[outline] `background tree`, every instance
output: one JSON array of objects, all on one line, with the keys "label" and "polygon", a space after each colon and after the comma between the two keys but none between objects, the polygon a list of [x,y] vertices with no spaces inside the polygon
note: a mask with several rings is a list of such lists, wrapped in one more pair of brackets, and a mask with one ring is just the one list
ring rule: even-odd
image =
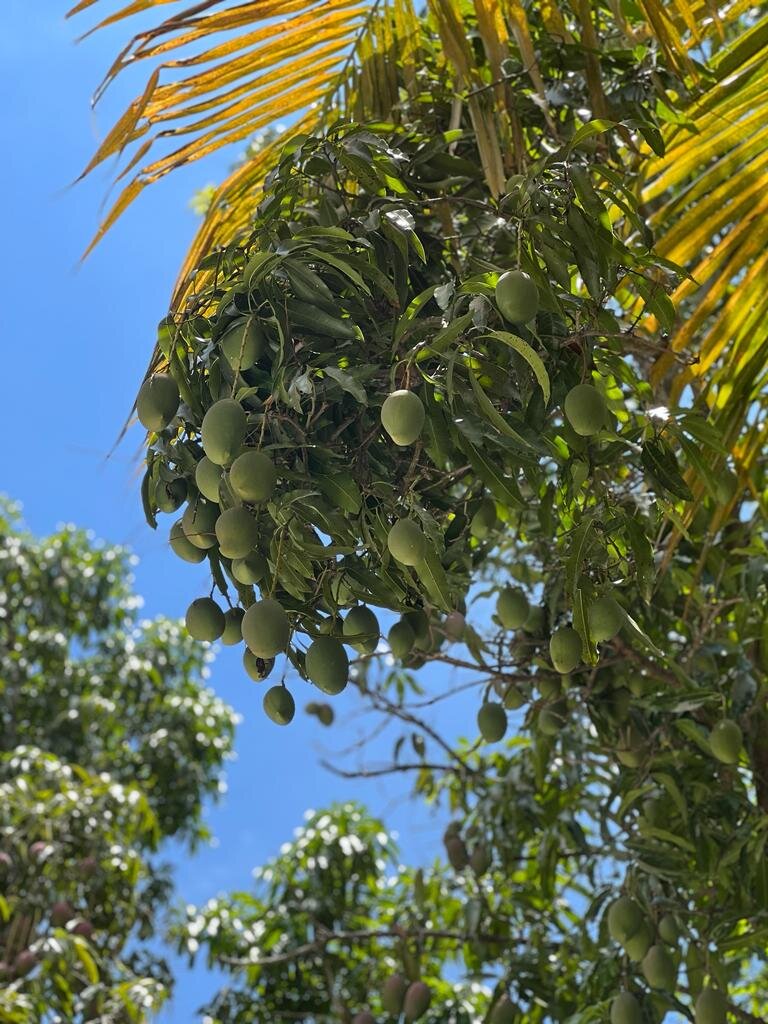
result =
[{"label": "background tree", "polygon": [[203,800],[219,795],[223,763],[231,751],[236,716],[200,681],[207,654],[170,620],[138,621],[139,600],[132,592],[127,550],[95,544],[86,533],[67,526],[49,538],[34,538],[19,525],[18,508],[5,502],[0,509],[0,674],[3,751],[0,763],[1,970],[0,1017],[24,1024],[52,1020],[139,1021],[161,1005],[169,993],[170,977],[164,960],[148,947],[172,890],[170,873],[157,857],[160,841],[173,835],[194,844],[208,835],[201,819]]},{"label": "background tree", "polygon": [[[345,1019],[354,1013],[458,1020],[451,972],[499,984],[460,1009],[473,1019],[641,1022],[679,1013],[706,1024],[765,1014],[765,465],[763,221],[751,217],[763,173],[765,12],[737,5],[706,13],[685,3],[625,9],[580,4],[533,8],[435,0],[422,15],[405,4],[294,9],[278,31],[250,32],[255,9],[198,5],[136,38],[111,70],[236,27],[244,33],[193,58],[185,82],[162,86],[156,76],[94,157],[94,165],[133,142],[143,160],[153,123],[181,121],[163,134],[190,136],[184,147],[138,172],[103,229],[143,187],[177,165],[259,128],[275,102],[257,71],[277,66],[296,110],[319,98],[278,154],[270,146],[238,169],[214,198],[187,263],[136,407],[148,435],[145,510],[153,527],[160,512],[180,512],[169,541],[187,561],[208,560],[220,602],[202,596],[189,609],[187,627],[202,640],[242,629],[248,674],[265,679],[282,651],[297,675],[265,688],[264,711],[284,726],[308,683],[331,696],[348,684],[348,647],[359,655],[351,675],[371,707],[420,729],[409,672],[435,657],[471,669],[482,692],[476,723],[484,743],[499,743],[516,711],[521,733],[508,748],[453,748],[430,726],[413,746],[416,789],[456,809],[445,852],[461,879],[464,931],[442,924],[443,892],[433,889],[422,913],[371,950],[342,904],[329,924],[294,913],[276,927],[291,984],[277,990],[252,917],[244,944],[227,930],[209,946],[244,982],[213,1010],[231,1021],[270,1012],[288,1019]],[[400,665],[392,675],[373,671],[381,626],[370,606],[398,615],[388,642]],[[498,598],[492,629],[466,617],[478,588],[490,583]],[[395,957],[412,986],[406,995],[378,985],[387,957]],[[391,921],[391,907],[375,889],[361,895],[372,922]],[[419,908],[417,877],[395,902]],[[287,890],[255,895],[261,914]]]}]

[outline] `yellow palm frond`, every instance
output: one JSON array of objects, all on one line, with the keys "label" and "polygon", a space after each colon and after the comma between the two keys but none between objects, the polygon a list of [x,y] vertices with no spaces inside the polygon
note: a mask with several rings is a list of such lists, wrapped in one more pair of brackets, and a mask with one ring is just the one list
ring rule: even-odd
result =
[{"label": "yellow palm frond", "polygon": [[[177,167],[202,158],[219,149],[248,139],[261,128],[301,112],[328,98],[336,88],[348,54],[364,30],[373,7],[365,0],[258,0],[219,10],[220,0],[205,0],[168,16],[156,26],[136,34],[114,62],[96,93],[96,100],[123,69],[145,60],[153,65],[146,86],[103,141],[82,174],[87,174],[108,158],[134,150],[121,177],[134,173],[90,245],[94,246],[140,191]],[[100,27],[179,0],[135,0],[96,25]],[[163,142],[171,149],[140,167],[141,162]],[[83,0],[69,14],[85,10],[98,0]]]},{"label": "yellow palm frond", "polygon": [[716,80],[687,111],[694,133],[680,127],[669,133],[666,156],[651,162],[644,200],[658,204],[650,220],[657,232],[657,245],[661,254],[687,268],[691,276],[680,284],[672,299],[686,310],[686,317],[671,340],[670,350],[654,367],[653,380],[659,383],[670,370],[675,353],[685,352],[696,359],[683,374],[677,373],[669,386],[672,398],[677,401],[687,384],[706,389],[708,401],[713,408],[721,406],[732,396],[737,379],[740,390],[749,386],[741,371],[768,336],[768,290],[758,286],[765,279],[768,244],[768,16],[719,54],[712,63]]}]

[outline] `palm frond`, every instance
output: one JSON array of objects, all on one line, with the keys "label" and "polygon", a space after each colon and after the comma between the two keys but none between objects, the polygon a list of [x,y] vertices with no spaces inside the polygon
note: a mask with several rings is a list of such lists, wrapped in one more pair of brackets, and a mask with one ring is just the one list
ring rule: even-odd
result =
[{"label": "palm frond", "polygon": [[768,339],[768,290],[760,287],[768,262],[768,16],[720,53],[712,63],[716,80],[686,112],[695,131],[680,127],[669,133],[666,156],[651,163],[644,201],[658,204],[651,218],[661,254],[689,269],[690,276],[678,288],[672,298],[686,314],[670,343],[670,350],[654,367],[653,380],[659,383],[672,367],[673,353],[686,352],[695,359],[684,373],[676,373],[669,390],[673,400],[678,400],[685,387],[692,384],[700,395],[704,390],[713,409],[733,398],[735,387],[752,395],[757,378],[747,381],[743,369],[751,364],[756,374],[761,366],[750,362]]},{"label": "palm frond", "polygon": [[[653,371],[653,383],[667,382],[671,400],[678,400],[688,385],[710,408],[730,448],[748,462],[752,442],[742,437],[745,418],[764,389],[768,336],[768,127],[768,17],[757,18],[748,0],[721,7],[712,0],[639,0],[647,21],[628,28],[617,0],[609,4],[629,40],[655,43],[690,85],[695,97],[680,122],[665,128],[666,155],[648,160],[643,195],[660,253],[690,272],[672,297],[684,315]],[[314,132],[339,116],[382,119],[397,107],[399,88],[418,89],[419,49],[428,44],[411,0],[256,0],[234,5],[212,0],[182,7],[181,0],[133,0],[96,25],[101,28],[140,13],[175,5],[174,13],[132,38],[108,71],[96,97],[126,68],[144,60],[151,68],[146,86],[106,137],[84,173],[123,153],[129,158],[119,177],[128,182],[94,238],[94,245],[143,189],[175,168],[250,137],[274,121],[296,115],[295,132]],[[529,158],[515,124],[515,105],[501,65],[512,49],[517,50],[546,120],[549,112],[528,16],[520,0],[428,0],[429,24],[438,37],[457,112],[465,104],[475,133],[486,184],[498,196],[510,171],[523,170]],[[281,143],[279,139],[248,159],[219,186],[181,271],[173,305],[183,304],[191,270],[210,252],[227,244],[246,229],[256,197]],[[592,116],[610,116],[603,90],[595,7],[586,0],[565,4],[547,0],[536,11],[555,43],[579,41],[586,55]],[[465,30],[470,13],[485,52],[482,68]],[[91,8],[99,0],[81,0],[71,14]],[[679,356],[687,356],[687,369],[678,372]],[[171,151],[154,155],[163,142]]]},{"label": "palm frond", "polygon": [[[120,177],[134,173],[88,248],[92,248],[139,193],[177,167],[200,159],[219,149],[248,139],[260,128],[300,112],[325,99],[336,86],[348,53],[358,39],[373,8],[364,0],[258,0],[215,11],[221,0],[204,0],[167,17],[153,28],[137,33],[118,56],[96,92],[96,101],[123,70],[143,60],[154,64],[145,88],[108,134],[85,169],[84,176],[107,159],[134,150]],[[135,0],[98,24],[98,28],[177,0]],[[158,143],[171,143],[171,150],[136,169]],[[70,14],[84,10],[97,0],[83,0]]]}]

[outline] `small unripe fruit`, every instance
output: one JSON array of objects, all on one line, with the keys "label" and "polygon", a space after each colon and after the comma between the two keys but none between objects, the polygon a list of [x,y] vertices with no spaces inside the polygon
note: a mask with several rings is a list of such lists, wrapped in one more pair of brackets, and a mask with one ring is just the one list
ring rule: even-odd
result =
[{"label": "small unripe fruit", "polygon": [[715,758],[726,764],[734,764],[738,762],[743,740],[741,729],[735,721],[726,718],[717,723],[712,730],[709,737],[710,748]]},{"label": "small unripe fruit", "polygon": [[182,520],[178,520],[171,528],[169,536],[169,544],[173,552],[184,561],[195,564],[203,561],[206,556],[204,550],[198,547],[188,540],[183,529]]},{"label": "small unripe fruit", "polygon": [[188,490],[186,481],[180,477],[175,479],[158,481],[155,493],[155,498],[158,511],[165,513],[172,513],[178,510],[187,498]]},{"label": "small unripe fruit", "polygon": [[429,618],[423,610],[417,608],[406,611],[402,616],[402,620],[408,623],[414,634],[416,646],[423,650],[430,645],[431,637],[431,626]]},{"label": "small unripe fruit", "polygon": [[727,1016],[727,1001],[725,995],[720,991],[708,986],[703,988],[696,1000],[694,1009],[695,1015],[695,1024],[726,1024]]},{"label": "small unripe fruit", "polygon": [[507,718],[506,713],[500,703],[484,702],[478,712],[477,717],[478,728],[484,740],[491,743],[500,741],[506,733],[507,727]]},{"label": "small unripe fruit", "polygon": [[564,412],[573,430],[580,436],[591,436],[599,432],[605,424],[607,409],[605,401],[601,393],[591,384],[583,383],[576,386],[569,391],[564,401]]},{"label": "small unripe fruit", "polygon": [[536,722],[538,730],[544,735],[551,737],[555,737],[561,732],[565,725],[567,718],[567,707],[564,700],[557,700],[541,708],[538,715]]},{"label": "small unripe fruit", "polygon": [[271,459],[266,453],[254,450],[248,450],[237,456],[232,464],[229,474],[229,483],[234,493],[240,500],[251,503],[266,501],[272,496],[277,482],[277,470]]},{"label": "small unripe fruit", "polygon": [[554,701],[562,695],[562,685],[559,677],[541,675],[537,682],[539,692],[542,698],[547,701]]},{"label": "small unripe fruit", "polygon": [[448,835],[444,840],[444,845],[449,862],[455,870],[460,871],[467,867],[469,863],[469,856],[464,842],[459,835]]},{"label": "small unripe fruit", "polygon": [[626,992],[622,992],[612,1000],[610,1011],[610,1018],[611,1024],[643,1024],[643,1014],[638,1000],[630,993]]},{"label": "small unripe fruit", "polygon": [[418,564],[424,559],[426,552],[426,538],[418,525],[412,519],[400,519],[390,528],[387,539],[388,549],[395,559],[407,566],[414,566]]},{"label": "small unripe fruit", "polygon": [[371,653],[375,651],[380,637],[380,629],[377,617],[366,605],[357,605],[351,609],[344,620],[342,630],[346,642],[350,644],[353,648],[361,653]]},{"label": "small unripe fruit", "polygon": [[562,674],[567,674],[574,670],[581,662],[582,643],[579,634],[572,627],[561,627],[554,632],[550,639],[550,658],[555,669]]},{"label": "small unripe fruit", "polygon": [[645,919],[639,929],[623,944],[626,953],[630,960],[634,962],[641,962],[653,944],[653,930]]},{"label": "small unripe fruit", "polygon": [[525,324],[534,318],[539,308],[539,299],[538,290],[535,284],[528,274],[519,270],[513,270],[505,273],[500,276],[496,285],[495,294],[496,305],[506,320],[515,323]]},{"label": "small unripe fruit", "polygon": [[270,675],[275,663],[275,658],[269,658],[266,659],[255,656],[250,650],[246,649],[243,655],[243,664],[246,672],[253,681],[260,682],[264,680]]},{"label": "small unripe fruit", "polygon": [[466,620],[464,615],[458,611],[452,611],[446,617],[443,623],[443,628],[446,635],[449,639],[457,641],[461,639],[464,633],[466,626]]},{"label": "small unripe fruit", "polygon": [[641,698],[646,694],[648,687],[648,680],[644,677],[640,675],[636,675],[629,680],[628,687],[632,696],[636,698]]},{"label": "small unripe fruit", "polygon": [[233,646],[239,644],[242,639],[241,625],[244,614],[244,610],[238,607],[229,608],[225,613],[225,626],[221,637],[222,643],[226,646]]},{"label": "small unripe fruit", "polygon": [[490,1018],[490,1024],[513,1024],[517,1016],[518,1009],[506,993],[494,1004]]},{"label": "small unripe fruit", "polygon": [[480,877],[486,873],[490,866],[492,861],[491,855],[487,847],[482,843],[474,847],[469,859],[469,864],[474,874]]},{"label": "small unripe fruit", "polygon": [[400,974],[395,974],[388,978],[385,982],[382,990],[381,997],[382,1006],[388,1014],[399,1015],[402,1009],[406,991],[408,986],[406,981]]},{"label": "small unripe fruit", "polygon": [[229,465],[238,454],[245,439],[247,428],[247,419],[245,411],[237,401],[227,398],[218,401],[208,409],[203,418],[201,426],[201,435],[204,452],[213,463],[222,466]]},{"label": "small unripe fruit", "polygon": [[215,503],[220,502],[220,485],[224,469],[212,462],[207,456],[203,456],[197,464],[195,470],[195,481],[198,489],[205,498]]},{"label": "small unripe fruit", "polygon": [[674,962],[668,950],[663,945],[654,945],[648,951],[642,961],[641,967],[643,975],[651,988],[667,991],[673,991],[676,983],[676,970]]},{"label": "small unripe fruit", "polygon": [[415,634],[409,622],[403,619],[393,624],[388,633],[388,640],[393,656],[399,659],[406,657],[412,651],[415,641]]},{"label": "small unripe fruit", "polygon": [[57,927],[62,927],[75,916],[75,911],[71,904],[65,900],[61,900],[53,903],[51,907],[51,911],[50,916],[52,924]]},{"label": "small unripe fruit", "polygon": [[136,404],[137,415],[142,425],[149,431],[157,433],[164,429],[173,420],[178,410],[180,399],[178,387],[175,381],[169,374],[158,373],[143,383],[137,397]]},{"label": "small unripe fruit", "polygon": [[631,709],[632,701],[632,696],[630,691],[623,687],[618,687],[610,692],[607,696],[604,709],[607,716],[614,722],[620,724],[627,720]]},{"label": "small unripe fruit", "polygon": [[313,715],[317,718],[319,722],[325,726],[332,725],[335,717],[333,709],[328,703],[309,702],[305,707],[306,713]]},{"label": "small unripe fruit", "polygon": [[236,581],[245,585],[253,585],[262,581],[267,571],[267,561],[261,553],[256,551],[252,551],[244,557],[232,560],[231,573]]},{"label": "small unripe fruit", "polygon": [[295,702],[287,688],[281,685],[275,685],[268,690],[263,699],[263,708],[268,717],[277,724],[286,725],[291,722],[295,714]]},{"label": "small unripe fruit", "polygon": [[236,371],[252,367],[263,355],[266,347],[264,337],[255,319],[251,318],[246,321],[241,321],[231,325],[219,342],[220,350],[232,369]]},{"label": "small unripe fruit", "polygon": [[188,633],[195,639],[201,641],[213,641],[222,636],[226,625],[224,613],[216,602],[210,598],[200,598],[193,601],[187,609],[185,622]]},{"label": "small unripe fruit", "polygon": [[611,596],[604,596],[597,599],[589,608],[589,627],[592,640],[599,642],[607,641],[613,639],[620,630],[624,622],[624,613],[619,604]]},{"label": "small unripe fruit", "polygon": [[216,521],[215,532],[221,554],[228,558],[243,558],[247,556],[257,543],[259,538],[259,528],[256,519],[243,507],[235,507],[226,510],[221,513]]},{"label": "small unripe fruit", "polygon": [[28,949],[19,952],[14,959],[12,968],[13,974],[17,977],[24,977],[30,973],[34,969],[38,962],[38,958],[34,952]]},{"label": "small unripe fruit", "polygon": [[512,684],[507,684],[502,681],[502,688],[496,688],[496,692],[501,694],[504,707],[508,710],[517,710],[525,704],[525,696],[517,687]]},{"label": "small unripe fruit", "polygon": [[539,634],[543,632],[545,624],[546,614],[545,609],[539,605],[535,605],[530,608],[529,615],[522,628],[529,634]]},{"label": "small unripe fruit", "polygon": [[427,985],[421,981],[415,981],[409,986],[405,996],[403,1008],[406,1022],[412,1022],[421,1018],[428,1010],[431,1000],[431,991]]},{"label": "small unripe fruit", "polygon": [[242,635],[248,647],[255,656],[262,658],[271,658],[286,649],[290,634],[290,623],[285,611],[278,601],[271,598],[267,598],[253,604],[247,609],[242,622]]},{"label": "small unripe fruit", "polygon": [[510,630],[518,629],[524,625],[530,613],[530,607],[527,597],[521,589],[516,587],[506,587],[499,595],[496,608],[496,613],[504,628]]},{"label": "small unripe fruit", "polygon": [[658,924],[658,933],[660,938],[667,944],[674,945],[678,940],[680,936],[680,932],[678,924],[675,918],[671,913],[663,915]]},{"label": "small unripe fruit", "polygon": [[310,680],[326,694],[335,695],[341,692],[347,685],[349,674],[349,661],[343,644],[333,637],[327,636],[320,636],[312,642],[306,653],[305,662],[306,673]]},{"label": "small unripe fruit", "polygon": [[634,935],[639,931],[644,921],[643,911],[639,904],[631,897],[621,896],[612,903],[608,910],[607,921],[609,934],[613,939],[623,945]]},{"label": "small unripe fruit", "polygon": [[184,534],[186,538],[193,546],[204,550],[215,547],[217,542],[215,527],[219,514],[219,506],[201,499],[189,503],[181,521]]},{"label": "small unripe fruit", "polygon": [[425,420],[425,409],[419,397],[413,392],[406,390],[398,390],[389,395],[384,401],[381,411],[381,422],[385,430],[396,444],[404,447],[414,443],[421,434]]},{"label": "small unripe fruit", "polygon": [[485,539],[497,523],[496,503],[490,498],[483,500],[470,521],[470,535],[479,540]]}]

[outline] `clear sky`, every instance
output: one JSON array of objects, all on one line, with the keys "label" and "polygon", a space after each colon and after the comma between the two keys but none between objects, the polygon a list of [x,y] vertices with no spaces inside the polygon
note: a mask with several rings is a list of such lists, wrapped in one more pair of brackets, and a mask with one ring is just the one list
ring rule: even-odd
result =
[{"label": "clear sky", "polygon": [[[165,547],[170,516],[156,535],[145,525],[139,496],[141,428],[134,428],[110,459],[106,458],[125,420],[148,361],[177,271],[197,224],[188,202],[196,189],[221,178],[238,151],[216,155],[149,188],[81,267],[77,261],[96,229],[114,168],[101,169],[87,181],[69,187],[94,151],[95,146],[142,84],[142,74],[117,83],[96,115],[90,111],[90,95],[126,37],[125,24],[98,34],[76,46],[75,37],[93,23],[85,14],[74,24],[63,19],[66,0],[4,0],[0,55],[0,84],[5,97],[0,187],[3,203],[1,338],[4,374],[0,413],[0,490],[22,502],[28,527],[41,534],[67,520],[89,528],[109,541],[130,544],[141,560],[136,572],[136,588],[146,598],[145,613],[181,616],[191,599],[204,593],[205,569],[179,562]],[[248,887],[251,869],[276,852],[308,809],[349,797],[361,799],[399,831],[405,858],[426,862],[437,854],[443,822],[422,805],[404,801],[408,780],[342,781],[317,766],[322,755],[340,762],[338,752],[365,736],[373,723],[352,691],[335,698],[339,727],[330,732],[300,712],[290,729],[281,729],[263,718],[260,689],[243,675],[237,654],[229,649],[216,658],[210,684],[244,716],[237,738],[238,759],[229,769],[229,793],[207,816],[219,844],[194,856],[172,849],[180,899],[198,903],[222,890]],[[215,984],[201,967],[190,975],[180,962],[178,992],[164,1024],[187,1024]],[[475,732],[476,692],[429,714],[447,736]],[[347,768],[385,761],[395,735],[345,759]],[[428,686],[436,692],[456,681],[446,670],[431,670]],[[293,688],[300,709],[312,695],[300,681]],[[116,3],[104,2],[95,9],[114,9]]]}]

